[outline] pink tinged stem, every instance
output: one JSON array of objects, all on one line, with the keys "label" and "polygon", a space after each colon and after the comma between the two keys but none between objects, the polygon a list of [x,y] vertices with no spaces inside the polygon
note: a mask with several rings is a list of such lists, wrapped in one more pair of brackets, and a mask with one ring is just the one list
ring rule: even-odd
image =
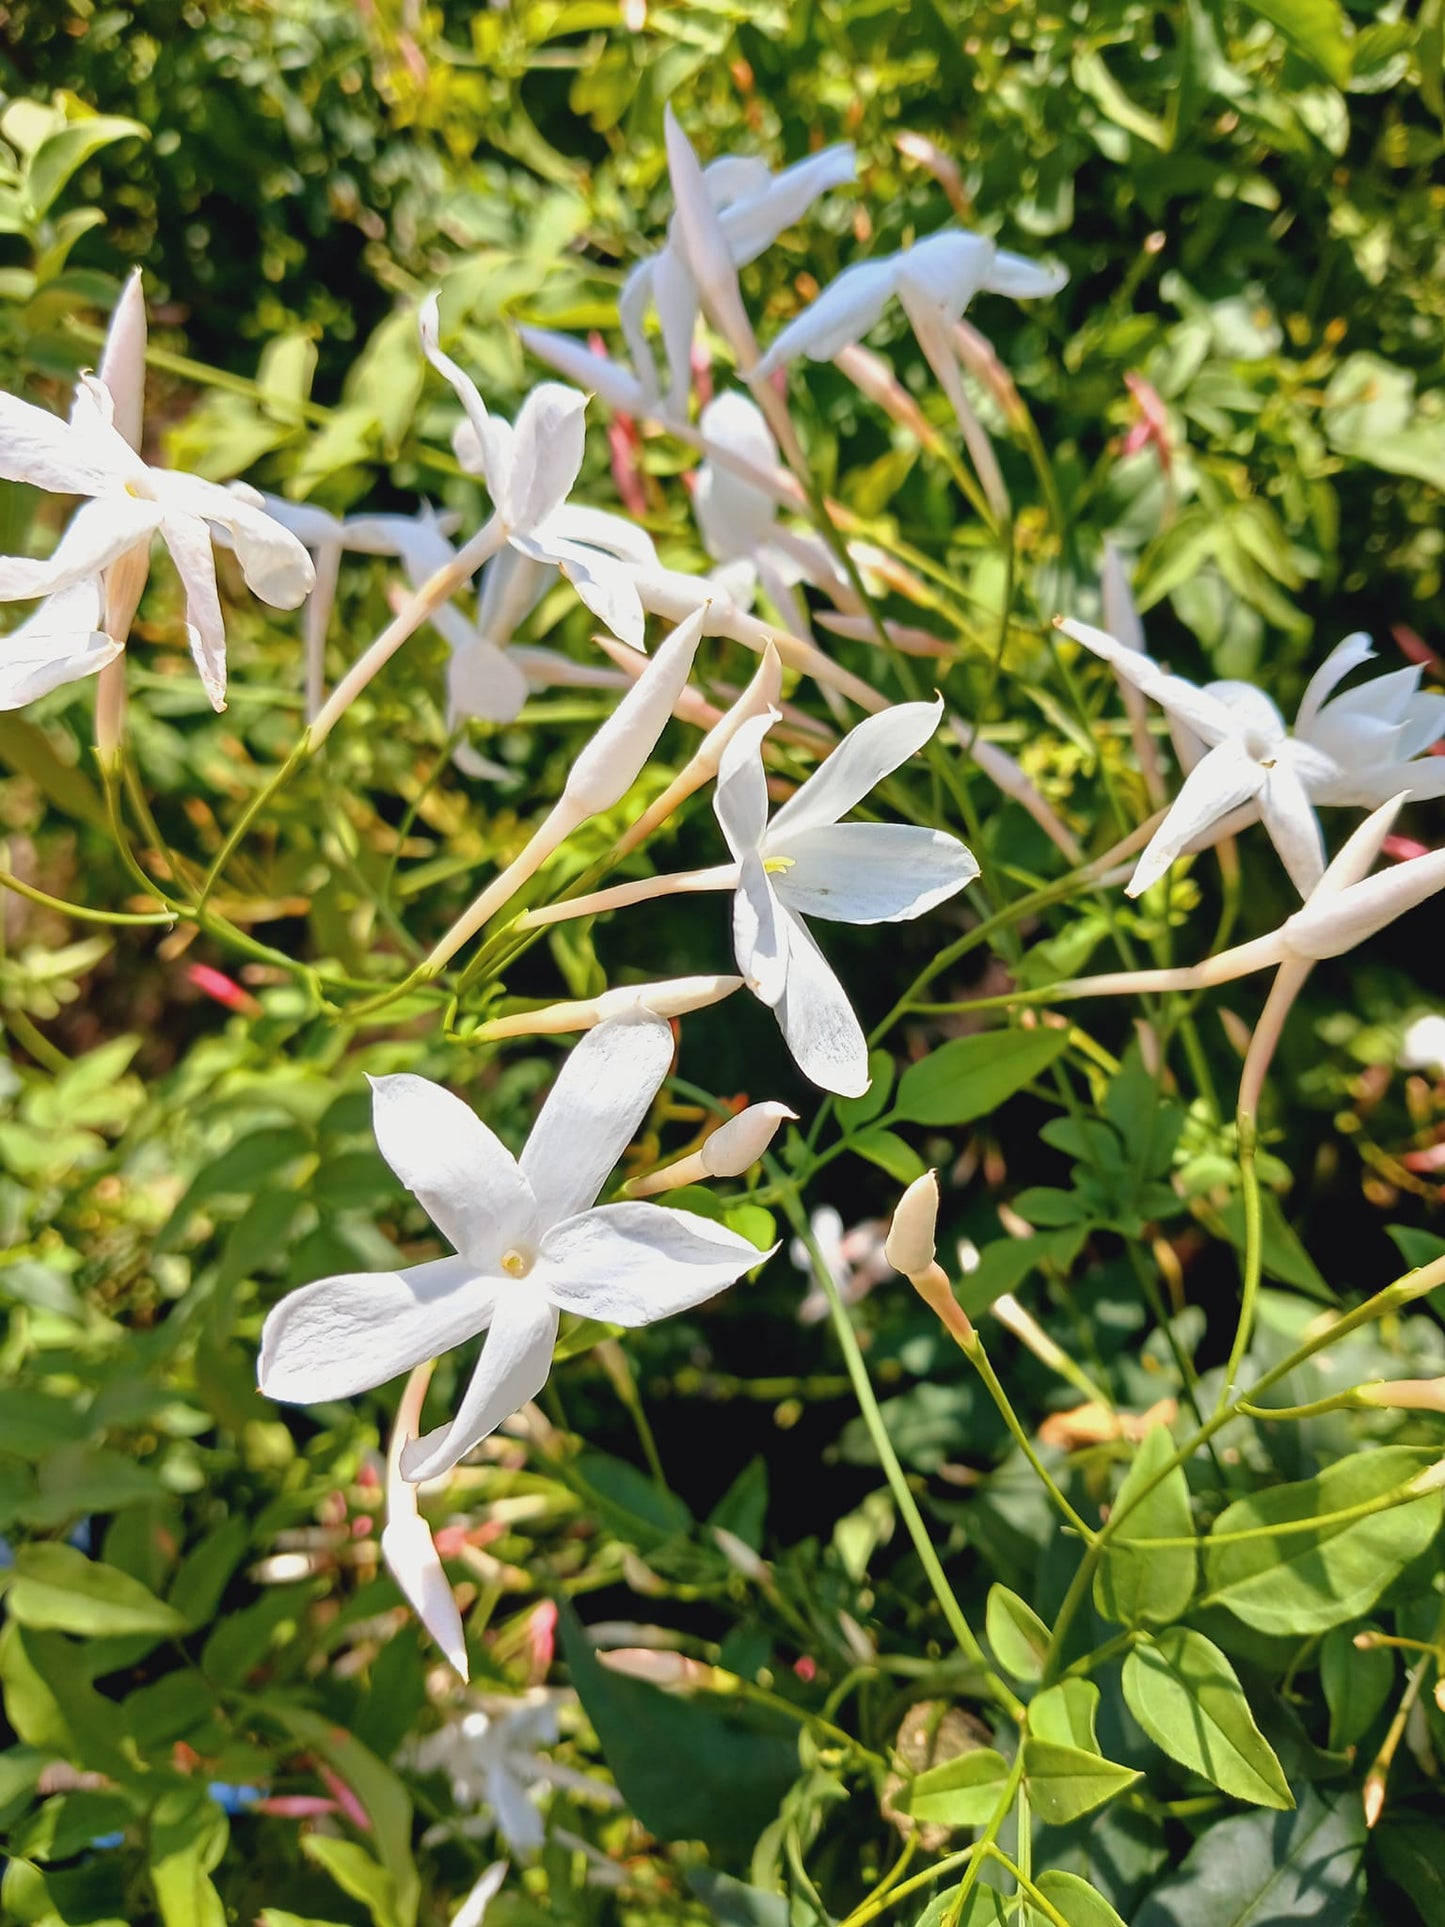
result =
[{"label": "pink tinged stem", "polygon": [[328,544],[314,555],[316,582],[308,600],[306,613],[305,714],[309,723],[317,718],[325,700],[325,653],[327,637],[339,577],[341,550],[338,544]]},{"label": "pink tinged stem", "polygon": [[1288,958],[1281,965],[1249,1044],[1242,1073],[1237,1108],[1240,1116],[1257,1117],[1265,1079],[1290,1010],[1313,967],[1313,960]]},{"label": "pink tinged stem", "polygon": [[501,518],[494,514],[449,563],[438,569],[404,605],[395,618],[345,674],[306,731],[304,742],[306,751],[313,752],[323,744],[345,711],[398,649],[489,559],[505,545],[507,531]]}]

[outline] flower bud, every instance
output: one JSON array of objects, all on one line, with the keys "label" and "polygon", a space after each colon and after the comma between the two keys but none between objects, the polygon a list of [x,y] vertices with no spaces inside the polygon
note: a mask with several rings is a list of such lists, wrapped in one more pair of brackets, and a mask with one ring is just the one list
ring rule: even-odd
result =
[{"label": "flower bud", "polygon": [[1419,1380],[1373,1381],[1356,1388],[1356,1399],[1362,1406],[1398,1410],[1420,1410],[1445,1413],[1445,1378]]},{"label": "flower bud", "polygon": [[911,1278],[923,1273],[935,1262],[937,1217],[939,1204],[939,1195],[936,1172],[930,1170],[911,1184],[898,1202],[885,1243],[885,1256],[894,1269]]},{"label": "flower bud", "polygon": [[620,801],[645,766],[688,680],[703,631],[705,607],[690,614],[657,649],[640,678],[578,756],[565,785],[562,800],[588,816],[605,811]]},{"label": "flower bud", "polygon": [[782,1103],[766,1102],[751,1105],[727,1121],[708,1137],[699,1153],[708,1175],[715,1177],[734,1177],[743,1175],[765,1152],[784,1121],[795,1120],[798,1114]]},{"label": "flower bud", "polygon": [[645,416],[652,412],[645,389],[628,370],[609,356],[595,353],[584,344],[566,335],[547,330],[523,326],[517,330],[521,342],[534,356],[554,369],[587,393],[596,395],[616,413]]},{"label": "flower bud", "polygon": [[617,987],[590,999],[561,1001],[529,1011],[516,1012],[485,1022],[472,1035],[475,1042],[488,1042],[507,1038],[588,1030],[609,1019],[627,1014],[640,1006],[667,1020],[719,1002],[743,986],[740,975],[700,975]]}]

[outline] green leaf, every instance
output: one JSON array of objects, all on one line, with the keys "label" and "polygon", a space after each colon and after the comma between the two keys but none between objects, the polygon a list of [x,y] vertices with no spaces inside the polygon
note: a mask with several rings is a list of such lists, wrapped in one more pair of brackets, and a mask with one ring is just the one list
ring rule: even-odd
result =
[{"label": "green leaf", "polygon": [[372,1824],[372,1837],[378,1857],[391,1882],[391,1902],[395,1927],[415,1927],[421,1892],[420,1877],[411,1851],[412,1804],[401,1778],[344,1729],[316,1713],[272,1698],[265,1703],[265,1711],[312,1751],[320,1755],[355,1793]]},{"label": "green leaf", "polygon": [[612,1530],[628,1542],[646,1549],[691,1530],[692,1522],[687,1506],[670,1491],[662,1491],[652,1479],[627,1462],[602,1452],[588,1451],[579,1456],[574,1470]]},{"label": "green leaf", "polygon": [[366,1908],[375,1927],[401,1927],[396,1905],[395,1884],[390,1875],[366,1849],[353,1841],[310,1833],[301,1837],[301,1848],[306,1857],[325,1870],[349,1897],[358,1901]]},{"label": "green leaf", "polygon": [[916,1151],[894,1132],[876,1126],[860,1132],[850,1140],[850,1149],[880,1168],[900,1184],[909,1185],[928,1168]]},{"label": "green leaf", "polygon": [[1064,1268],[1071,1264],[1087,1235],[1083,1224],[1029,1238],[1006,1237],[992,1241],[981,1249],[978,1265],[959,1280],[958,1300],[971,1318],[977,1320],[1005,1293],[1014,1291],[1030,1272],[1050,1262]]},{"label": "green leaf", "polygon": [[201,1786],[180,1786],[164,1792],[151,1814],[149,1834],[150,1874],[163,1927],[227,1927],[227,1911],[209,1875],[224,1855],[230,1831],[224,1813]]},{"label": "green leaf", "polygon": [[159,1636],[185,1631],[185,1620],[132,1576],[114,1567],[90,1560],[75,1547],[51,1541],[22,1546],[15,1555],[15,1576],[8,1595],[8,1610],[18,1623],[33,1628],[89,1636],[110,1636],[153,1633]]},{"label": "green leaf", "polygon": [[730,1531],[755,1550],[761,1549],[769,1496],[769,1482],[766,1459],[757,1455],[740,1473],[709,1515],[707,1522],[709,1527]]},{"label": "green leaf", "polygon": [[926,1125],[958,1125],[991,1114],[1056,1060],[1068,1048],[1069,1032],[1052,1029],[1018,1029],[952,1039],[904,1071],[895,1102],[895,1116]]},{"label": "green leaf", "polygon": [[559,1624],[571,1678],[623,1796],[641,1824],[665,1840],[702,1840],[716,1854],[739,1859],[750,1853],[758,1836],[773,1819],[798,1773],[796,1739],[751,1718],[752,1708],[732,1708],[714,1694],[693,1701],[673,1696],[644,1681],[610,1671],[599,1662],[572,1606],[564,1600],[559,1605]]},{"label": "green leaf", "polygon": [[895,1071],[893,1058],[887,1050],[875,1049],[868,1055],[869,1087],[861,1097],[838,1099],[834,1108],[844,1132],[850,1132],[882,1114],[893,1086]]},{"label": "green leaf", "polygon": [[1099,1751],[1095,1728],[1101,1689],[1092,1681],[1080,1678],[1064,1679],[1037,1694],[1028,1707],[1028,1728],[1035,1738],[1095,1753]]},{"label": "green leaf", "polygon": [[1349,26],[1338,0],[1243,0],[1249,9],[1274,25],[1296,49],[1310,61],[1335,85],[1342,88],[1348,85],[1352,69]]},{"label": "green leaf", "polygon": [[[1445,1867],[1440,1850],[1439,1824],[1421,1819],[1387,1820],[1373,1836],[1373,1847],[1388,1878],[1407,1896],[1424,1927],[1445,1927]],[[1393,1911],[1388,1918],[1397,1918]]]},{"label": "green leaf", "polygon": [[1137,1770],[1126,1768],[1081,1748],[1031,1736],[1023,1742],[1024,1777],[1035,1813],[1047,1824],[1064,1825],[1110,1800],[1142,1777]]},{"label": "green leaf", "polygon": [[1034,1883],[1071,1927],[1126,1927],[1124,1923],[1106,1899],[1077,1874],[1051,1869],[1039,1875]]},{"label": "green leaf", "polygon": [[1017,1594],[1000,1584],[994,1584],[988,1593],[985,1622],[987,1638],[999,1663],[1012,1677],[1021,1681],[1036,1681],[1041,1677],[1050,1642],[1049,1630],[1035,1612]]},{"label": "green leaf", "polygon": [[[1337,1296],[1316,1266],[1298,1237],[1284,1217],[1278,1201],[1270,1191],[1261,1196],[1261,1257],[1263,1271],[1269,1276],[1326,1303],[1335,1303]],[[1219,1214],[1231,1243],[1242,1253],[1247,1246],[1243,1200],[1236,1194],[1223,1205]]]},{"label": "green leaf", "polygon": [[[1210,1604],[1218,1604],[1255,1629],[1302,1639],[1366,1614],[1391,1582],[1430,1545],[1439,1527],[1445,1497],[1439,1490],[1351,1521],[1321,1520],[1400,1490],[1420,1469],[1418,1456],[1405,1447],[1388,1447],[1342,1459],[1315,1479],[1271,1488],[1230,1505],[1216,1522],[1204,1558]],[[1285,1528],[1229,1543],[1226,1535],[1261,1528]]]},{"label": "green leaf", "polygon": [[1290,1808],[1295,1804],[1278,1759],[1256,1725],[1243,1689],[1227,1657],[1196,1630],[1175,1626],[1135,1648],[1124,1663],[1122,1684],[1125,1701],[1141,1728],[1172,1759],[1237,1798],[1265,1807]]},{"label": "green leaf", "polygon": [[[1185,1611],[1193,1594],[1197,1565],[1193,1546],[1134,1547],[1131,1541],[1181,1537],[1193,1532],[1187,1482],[1182,1467],[1176,1467],[1131,1512],[1106,1549],[1094,1582],[1094,1602],[1103,1617],[1132,1625],[1166,1625]],[[1172,1455],[1175,1447],[1165,1426],[1155,1424],[1142,1441],[1114,1503],[1114,1516],[1145,1488]]]},{"label": "green leaf", "polygon": [[116,116],[96,115],[68,126],[44,141],[35,153],[26,175],[26,195],[33,213],[38,217],[44,216],[75,173],[95,154],[108,145],[125,138],[149,139],[149,130],[137,121]]},{"label": "green leaf", "polygon": [[1330,1716],[1328,1747],[1340,1751],[1361,1741],[1389,1698],[1396,1676],[1397,1664],[1394,1651],[1380,1647],[1357,1649],[1353,1640],[1357,1627],[1340,1626],[1327,1634],[1320,1651],[1321,1684]]},{"label": "green leaf", "polygon": [[1359,1795],[1350,1792],[1329,1803],[1307,1788],[1297,1812],[1273,1814],[1254,1812],[1218,1822],[1199,1836],[1180,1869],[1153,1892],[1134,1916],[1132,1927],[1245,1927],[1285,1927],[1285,1923],[1309,1922],[1312,1927],[1353,1927],[1362,1893],[1361,1859],[1367,1835]]},{"label": "green leaf", "polygon": [[918,1820],[950,1826],[982,1827],[994,1816],[1008,1778],[1009,1768],[1002,1755],[993,1748],[979,1747],[940,1763],[919,1774],[895,1796],[895,1804]]}]

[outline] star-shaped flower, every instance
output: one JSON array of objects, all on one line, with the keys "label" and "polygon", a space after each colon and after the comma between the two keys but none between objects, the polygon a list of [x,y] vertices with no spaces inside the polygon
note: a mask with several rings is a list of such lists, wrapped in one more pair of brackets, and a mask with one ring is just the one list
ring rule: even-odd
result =
[{"label": "star-shaped flower", "polygon": [[943,832],[910,825],[841,823],[841,817],[931,738],[944,712],[941,698],[933,703],[904,703],[870,717],[853,729],[770,821],[761,743],[775,716],[765,715],[743,724],[722,755],[714,808],[739,871],[733,922],[737,963],[753,993],[775,1010],[786,1041],[804,1074],[823,1088],[854,1097],[868,1088],[867,1044],[845,991],[805,927],[805,914],[858,925],[911,920],[946,900],[978,876],[978,863],[962,843]]},{"label": "star-shaped flower", "polygon": [[753,379],[762,379],[801,355],[827,361],[871,331],[895,296],[901,303],[935,372],[954,365],[954,350],[947,337],[976,294],[985,290],[1021,298],[1043,298],[1057,292],[1068,281],[1066,272],[1004,250],[982,235],[947,228],[896,254],[857,263],[840,274],[812,303],[779,333],[753,372]]},{"label": "star-shaped flower", "polygon": [[474,382],[439,346],[439,309],[435,294],[424,305],[419,319],[425,355],[452,387],[466,415],[453,440],[460,463],[484,479],[511,546],[526,558],[559,567],[585,605],[622,640],[641,648],[645,615],[631,576],[634,568],[656,566],[656,552],[649,536],[618,516],[567,502],[583,464],[586,396],[562,383],[543,383],[526,396],[514,425],[489,412]]},{"label": "star-shaped flower", "polygon": [[[213,529],[223,530],[239,557],[247,585],[264,601],[287,610],[298,606],[314,585],[314,567],[302,544],[265,512],[257,492],[238,484],[229,489],[195,476],[145,463],[127,435],[140,439],[135,380],[81,375],[68,422],[10,395],[0,394],[0,478],[28,483],[53,493],[87,497],[47,559],[0,557],[0,601],[53,597],[91,582],[133,557],[140,565],[126,624],[138,599],[152,537],[159,533],[177,568],[185,592],[187,637],[206,692],[216,710],[224,707],[226,667],[224,626],[212,553]],[[54,674],[51,686],[89,673],[109,658],[83,623],[92,601],[49,607],[39,628],[27,623],[26,649],[32,654],[49,636],[64,672]],[[127,369],[144,364],[144,312],[138,280],[133,279],[118,305],[106,351],[125,334]]]},{"label": "star-shaped flower", "polygon": [[513,1852],[526,1857],[539,1852],[545,1840],[545,1822],[529,1794],[549,1779],[538,1750],[555,1745],[559,1737],[556,1709],[546,1699],[520,1701],[491,1711],[474,1710],[423,1737],[414,1748],[413,1761],[420,1772],[442,1771],[450,1779],[454,1803],[461,1809],[490,1808],[490,1818]]},{"label": "star-shaped flower", "polygon": [[1259,816],[1302,897],[1308,897],[1324,874],[1326,856],[1315,804],[1370,806],[1396,793],[1438,795],[1445,786],[1445,773],[1416,758],[1445,726],[1445,698],[1417,694],[1420,670],[1410,667],[1330,699],[1342,678],[1374,654],[1367,636],[1352,635],[1334,649],[1306,688],[1292,733],[1272,700],[1250,683],[1229,679],[1198,686],[1165,670],[1148,655],[1089,625],[1061,620],[1060,629],[1109,663],[1117,675],[1162,705],[1177,731],[1180,751],[1192,764],[1177,797],[1140,857],[1126,894],[1142,894],[1185,850],[1212,842]]},{"label": "star-shaped flower", "polygon": [[445,1472],[541,1390],[548,1375],[562,1311],[633,1327],[702,1304],[767,1256],[746,1240],[698,1215],[635,1202],[595,1206],[602,1185],[646,1113],[672,1062],[671,1028],[641,1008],[598,1026],[571,1053],[550,1092],[519,1161],[463,1102],[425,1078],[404,1074],[373,1079],[373,1123],[381,1153],[455,1248],[458,1254],[394,1272],[332,1276],[294,1291],[272,1310],[263,1329],[258,1383],[264,1393],[287,1402],[314,1403],[370,1389],[486,1331],[483,1353],[453,1420],[403,1449],[399,1463],[405,1478],[420,1482]]}]

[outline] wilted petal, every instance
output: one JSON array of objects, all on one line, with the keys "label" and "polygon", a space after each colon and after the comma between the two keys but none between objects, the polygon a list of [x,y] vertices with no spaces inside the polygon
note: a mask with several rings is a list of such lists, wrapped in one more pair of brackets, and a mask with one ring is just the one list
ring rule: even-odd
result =
[{"label": "wilted petal", "polygon": [[445,1473],[508,1418],[537,1395],[550,1373],[559,1316],[532,1279],[492,1287],[495,1294],[482,1354],[453,1420],[404,1448],[400,1460],[403,1476],[417,1484]]},{"label": "wilted petal", "polygon": [[780,839],[820,826],[835,823],[887,776],[915,754],[933,737],[945,708],[940,697],[933,702],[901,703],[866,719],[847,734],[819,768],[779,810],[768,829],[766,849],[788,855],[788,845]]},{"label": "wilted petal", "polygon": [[779,903],[759,852],[750,848],[740,859],[738,888],[734,896],[732,913],[734,949],[738,965],[750,990],[768,1007],[776,1006],[785,991],[789,959],[788,942],[788,916]]},{"label": "wilted petal", "polygon": [[770,704],[766,710],[739,723],[722,751],[714,795],[714,809],[731,854],[739,859],[760,845],[767,823],[768,802],[765,772],[761,756],[761,744],[778,716]]},{"label": "wilted petal", "polygon": [[789,953],[786,990],[777,1008],[781,1031],[798,1066],[813,1083],[840,1096],[861,1096],[869,1085],[867,1042],[845,991],[800,920],[787,917]]},{"label": "wilted petal", "polygon": [[1258,795],[1261,818],[1280,858],[1302,897],[1307,897],[1323,877],[1325,866],[1323,836],[1308,794],[1292,759],[1282,753],[1267,771]]},{"label": "wilted petal", "polygon": [[511,527],[529,533],[540,527],[565,501],[580,472],[585,448],[585,397],[575,389],[551,382],[541,384],[526,397],[515,421],[512,446],[512,466],[508,488]]},{"label": "wilted petal", "polygon": [[1039,262],[998,248],[983,283],[987,290],[1021,299],[1045,298],[1059,292],[1069,281],[1068,271],[1063,267]]},{"label": "wilted petal", "polygon": [[157,504],[124,494],[113,494],[84,503],[74,514],[50,556],[41,560],[17,557],[0,557],[0,601],[37,598],[51,595],[94,577],[132,548],[147,543],[163,518]]},{"label": "wilted petal", "polygon": [[343,1274],[322,1279],[290,1293],[273,1308],[263,1326],[257,1379],[262,1393],[279,1401],[306,1404],[347,1397],[373,1388],[476,1336],[491,1320],[494,1286],[465,1258],[449,1257],[394,1272]]},{"label": "wilted petal", "polygon": [[99,581],[92,578],[48,597],[26,621],[0,640],[0,710],[14,710],[67,683],[96,672],[121,653],[122,646],[101,629],[101,593]]},{"label": "wilted petal", "polygon": [[1125,894],[1137,897],[1168,869],[1188,844],[1220,821],[1228,812],[1259,794],[1266,772],[1242,744],[1230,739],[1211,749],[1188,775],[1172,807],[1142,854]]},{"label": "wilted petal", "polygon": [[60,494],[99,495],[114,487],[118,478],[112,465],[98,460],[86,441],[69,423],[46,411],[6,393],[0,393],[0,479],[28,483],[48,492]]},{"label": "wilted petal", "polygon": [[529,1233],[537,1206],[521,1168],[487,1125],[459,1098],[424,1077],[406,1073],[371,1078],[374,1132],[380,1153],[450,1243],[478,1269],[493,1271],[503,1251]]},{"label": "wilted petal", "polygon": [[464,1682],[470,1677],[461,1616],[430,1531],[419,1510],[416,1487],[401,1475],[400,1462],[403,1450],[417,1438],[421,1412],[432,1369],[430,1361],[414,1370],[399,1403],[388,1457],[386,1521],[379,1539],[383,1558],[418,1617]]},{"label": "wilted petal", "polygon": [[786,848],[794,866],[778,874],[773,884],[781,901],[792,913],[860,925],[911,920],[948,899],[978,876],[980,866],[959,839],[940,831],[910,825],[850,823],[825,825],[791,835]]},{"label": "wilted petal", "polygon": [[538,1203],[539,1223],[543,1228],[588,1209],[638,1129],[667,1073],[674,1052],[670,1026],[650,1011],[639,1009],[606,1022],[591,1030],[568,1056],[540,1112],[519,1162]]},{"label": "wilted petal", "polygon": [[225,707],[226,673],[226,641],[222,611],[217,588],[211,534],[207,523],[196,516],[174,512],[167,515],[162,525],[162,536],[182,582],[185,596],[187,637],[193,658],[211,704],[218,712]]},{"label": "wilted petal", "polygon": [[539,1275],[552,1302],[563,1310],[632,1328],[704,1303],[770,1255],[722,1225],[689,1212],[671,1210],[639,1201],[598,1207],[554,1226],[542,1240]]},{"label": "wilted petal", "polygon": [[797,317],[779,333],[752,373],[755,380],[762,379],[802,354],[814,360],[827,360],[868,333],[881,317],[889,299],[896,293],[898,257],[891,256],[879,261],[864,261],[845,270]]}]

